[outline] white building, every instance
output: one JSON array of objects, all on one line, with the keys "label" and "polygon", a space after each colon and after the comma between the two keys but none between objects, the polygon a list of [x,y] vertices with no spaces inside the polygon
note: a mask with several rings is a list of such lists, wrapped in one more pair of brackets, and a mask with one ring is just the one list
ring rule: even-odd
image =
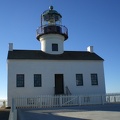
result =
[{"label": "white building", "polygon": [[37,38],[41,43],[41,50],[17,50],[13,49],[13,44],[9,44],[8,59],[7,57],[8,63],[8,106],[11,106],[11,101],[13,97],[20,96],[28,96],[51,95],[55,95],[66,94],[79,95],[104,94],[106,93],[105,89],[104,68],[103,64],[104,60],[93,51],[93,47],[91,46],[87,48],[87,51],[64,51],[64,41],[67,40],[68,36],[68,31],[66,27],[61,24],[62,17],[57,11],[53,10],[53,6],[51,6],[48,11],[47,9],[41,16],[41,27],[38,28],[37,33]]}]

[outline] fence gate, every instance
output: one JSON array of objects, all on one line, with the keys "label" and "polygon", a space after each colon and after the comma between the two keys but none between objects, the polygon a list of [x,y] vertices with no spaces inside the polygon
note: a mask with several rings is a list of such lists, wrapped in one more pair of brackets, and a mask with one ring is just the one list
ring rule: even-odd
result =
[{"label": "fence gate", "polygon": [[62,96],[62,106],[70,106],[79,105],[79,97],[77,96]]}]

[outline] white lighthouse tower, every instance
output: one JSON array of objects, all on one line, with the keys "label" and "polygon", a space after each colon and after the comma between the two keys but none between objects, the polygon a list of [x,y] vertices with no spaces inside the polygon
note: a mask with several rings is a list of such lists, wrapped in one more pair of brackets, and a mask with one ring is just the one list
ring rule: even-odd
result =
[{"label": "white lighthouse tower", "polygon": [[53,6],[51,6],[50,5],[49,10],[44,11],[42,15],[41,16],[41,25],[37,30],[37,38],[41,43],[41,50],[46,53],[51,54],[62,54],[64,51],[64,41],[68,39],[68,29],[64,26],[62,24],[62,18],[61,14],[57,12],[57,11],[53,9]]}]

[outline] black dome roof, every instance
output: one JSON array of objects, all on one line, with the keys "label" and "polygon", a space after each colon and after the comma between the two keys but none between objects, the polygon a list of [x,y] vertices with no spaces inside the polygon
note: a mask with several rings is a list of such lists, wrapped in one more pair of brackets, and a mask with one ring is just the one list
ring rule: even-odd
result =
[{"label": "black dome roof", "polygon": [[52,14],[50,15],[55,14],[61,17],[62,18],[61,14],[59,13],[55,10],[53,10],[53,6],[51,6],[50,5],[49,10],[44,11],[42,15],[44,16],[48,15]]}]

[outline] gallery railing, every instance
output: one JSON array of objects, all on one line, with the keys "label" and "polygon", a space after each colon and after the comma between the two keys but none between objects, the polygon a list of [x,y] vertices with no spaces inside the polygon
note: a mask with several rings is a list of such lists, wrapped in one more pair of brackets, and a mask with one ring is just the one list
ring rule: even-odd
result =
[{"label": "gallery railing", "polygon": [[42,35],[49,34],[59,34],[64,36],[65,37],[65,41],[68,37],[68,30],[65,26],[59,25],[47,25],[43,26],[40,26],[37,30],[37,37],[38,41],[39,39]]}]

